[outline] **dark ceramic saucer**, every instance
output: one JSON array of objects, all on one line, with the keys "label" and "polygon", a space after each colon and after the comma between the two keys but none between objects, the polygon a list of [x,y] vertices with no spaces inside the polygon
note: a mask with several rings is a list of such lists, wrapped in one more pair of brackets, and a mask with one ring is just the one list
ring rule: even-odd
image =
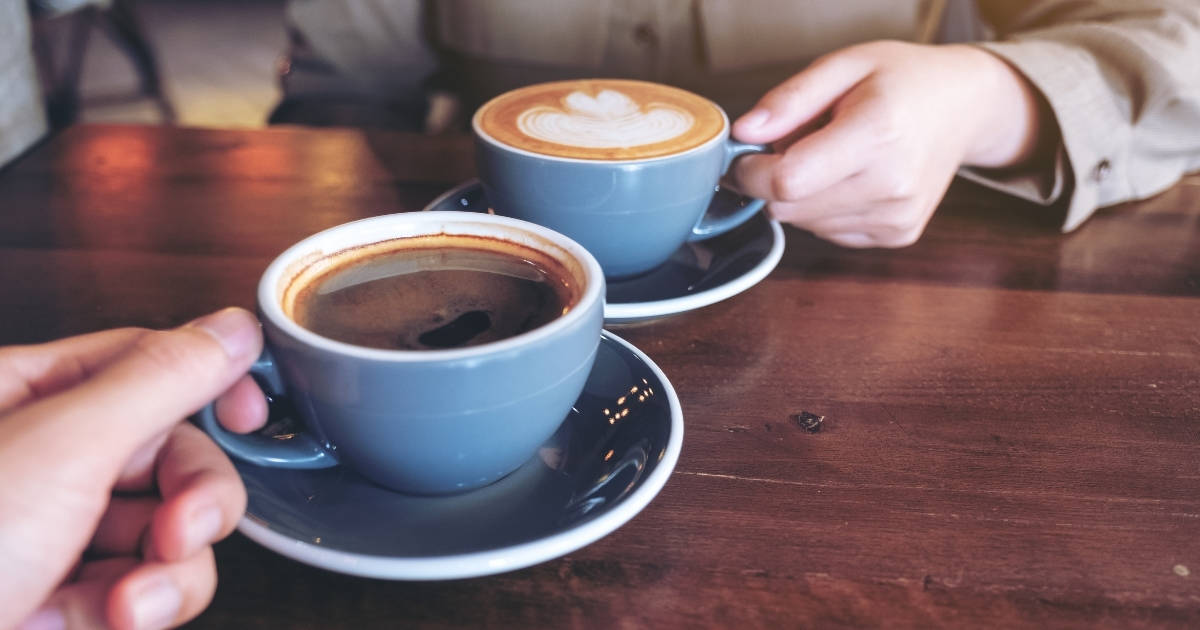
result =
[{"label": "dark ceramic saucer", "polygon": [[[629,323],[672,315],[707,306],[735,295],[752,287],[768,275],[778,263],[784,250],[784,235],[779,223],[761,213],[730,232],[708,240],[683,244],[665,264],[650,272],[632,279],[609,281],[605,310],[605,323],[610,324]],[[480,212],[490,212],[483,188],[477,180],[470,180],[448,191],[427,205],[424,210],[454,210]],[[732,195],[729,191],[719,190],[717,194]]]},{"label": "dark ceramic saucer", "polygon": [[291,470],[236,463],[249,493],[248,508],[238,530],[261,545],[300,562],[343,573],[384,579],[429,580],[473,577],[519,569],[569,553],[611,533],[642,510],[664,486],[680,455],[683,428],[681,406],[669,381],[648,357],[624,340],[605,331],[586,387],[560,429],[529,462],[507,477],[485,488],[453,496],[431,497],[405,495],[378,487],[344,467],[315,470]]}]

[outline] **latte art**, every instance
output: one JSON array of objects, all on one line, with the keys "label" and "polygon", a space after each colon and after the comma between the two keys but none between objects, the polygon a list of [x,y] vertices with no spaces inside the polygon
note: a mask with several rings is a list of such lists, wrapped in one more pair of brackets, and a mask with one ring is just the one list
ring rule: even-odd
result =
[{"label": "latte art", "polygon": [[536,84],[508,92],[488,102],[476,112],[473,123],[478,136],[512,148],[553,157],[605,161],[646,159],[675,155],[703,145],[724,135],[728,125],[724,113],[709,100],[681,89],[643,81],[611,79],[589,79]]},{"label": "latte art", "polygon": [[695,118],[683,109],[663,103],[653,103],[643,108],[621,92],[605,89],[594,97],[579,91],[572,92],[564,99],[563,108],[536,106],[522,113],[517,120],[518,128],[528,136],[554,143],[585,148],[617,148],[641,146],[667,141],[682,135],[694,126]]}]

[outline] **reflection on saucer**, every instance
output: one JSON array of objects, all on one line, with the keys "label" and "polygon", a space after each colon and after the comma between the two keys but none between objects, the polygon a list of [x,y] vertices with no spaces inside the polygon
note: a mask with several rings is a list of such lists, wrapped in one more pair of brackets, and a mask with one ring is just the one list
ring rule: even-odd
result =
[{"label": "reflection on saucer", "polygon": [[[605,310],[605,324],[631,323],[677,314],[710,305],[745,291],[763,279],[775,268],[783,254],[784,236],[779,223],[759,214],[734,230],[715,238],[683,245],[664,265],[636,278],[609,281]],[[427,205],[424,210],[455,210],[481,212],[491,212],[482,187],[477,180],[470,180],[448,191]],[[717,194],[730,195],[728,191],[720,190]]]},{"label": "reflection on saucer", "polygon": [[247,537],[283,555],[308,564],[348,574],[391,579],[420,580],[465,578],[519,569],[569,553],[611,533],[642,510],[663,487],[678,458],[682,444],[682,411],[674,390],[662,372],[638,349],[605,331],[586,387],[557,433],[526,464],[507,477],[481,489],[457,495],[437,497],[403,495],[375,485],[343,467],[315,470],[290,470],[235,463],[250,496],[246,514],[238,528]]}]

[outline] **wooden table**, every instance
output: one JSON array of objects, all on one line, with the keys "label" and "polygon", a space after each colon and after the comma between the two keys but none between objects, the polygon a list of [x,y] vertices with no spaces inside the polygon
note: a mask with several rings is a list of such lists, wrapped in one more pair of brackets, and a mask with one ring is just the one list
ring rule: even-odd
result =
[{"label": "wooden table", "polygon": [[[682,457],[665,489],[642,514],[603,540],[558,560],[495,577],[436,583],[379,582],[330,573],[286,560],[237,535],[217,546],[221,583],[214,602],[195,628],[491,627],[554,628],[928,626],[1200,627],[1200,175],[1150,200],[1101,212],[1072,235],[1057,233],[1058,214],[967,185],[956,185],[917,246],[895,251],[842,250],[790,229],[784,261],[764,282],[731,300],[682,316],[616,331],[655,358],[679,391],[687,428]],[[473,171],[465,140],[336,130],[208,131],[142,127],[79,126],[52,139],[0,173],[0,343],[31,342],[120,325],[172,326],[224,305],[252,306],[254,283],[267,262],[290,243],[328,226],[379,213],[417,209]],[[792,417],[803,410],[826,418],[817,434],[802,429]]]}]

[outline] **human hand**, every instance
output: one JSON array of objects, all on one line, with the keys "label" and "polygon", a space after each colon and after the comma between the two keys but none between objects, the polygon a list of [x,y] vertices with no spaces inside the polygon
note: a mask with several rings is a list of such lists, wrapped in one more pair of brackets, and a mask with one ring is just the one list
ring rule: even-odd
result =
[{"label": "human hand", "polygon": [[0,507],[0,628],[156,628],[178,625],[197,615],[210,602],[217,581],[211,545],[230,533],[246,507],[245,489],[228,459],[202,432],[182,420],[238,381],[244,390],[245,372],[260,353],[262,341],[256,319],[243,309],[225,309],[176,330],[160,332],[137,329],[110,330],[33,346],[0,348]]},{"label": "human hand", "polygon": [[768,200],[768,210],[777,219],[811,231],[817,236],[848,247],[902,247],[917,241],[961,164],[993,168],[1019,165],[1031,157],[1046,126],[1040,120],[1040,96],[1015,69],[986,51],[971,46],[932,46],[893,42],[871,42],[827,55],[765,94],[756,107],[733,123],[732,132],[739,141],[774,144],[778,152],[740,157],[733,170],[734,184],[741,192]]}]

